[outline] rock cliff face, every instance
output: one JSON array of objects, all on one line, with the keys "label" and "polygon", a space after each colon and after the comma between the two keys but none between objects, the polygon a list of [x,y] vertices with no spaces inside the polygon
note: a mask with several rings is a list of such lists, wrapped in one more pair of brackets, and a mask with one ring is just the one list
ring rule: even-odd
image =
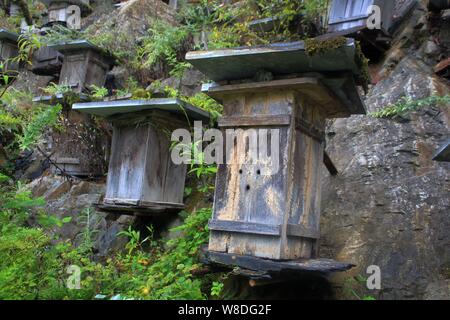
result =
[{"label": "rock cliff face", "polygon": [[[366,269],[372,264],[381,268],[382,288],[377,291],[367,291],[364,284],[352,285],[352,290],[384,299],[450,298],[450,164],[433,162],[432,155],[439,145],[449,137],[449,109],[428,107],[404,117],[388,120],[375,119],[369,116],[356,116],[331,122],[327,129],[327,150],[339,171],[339,176],[324,175],[321,232],[321,256],[354,263],[358,266],[350,272],[333,277],[331,282],[337,298],[348,298],[348,279],[357,275],[367,276]],[[378,82],[370,90],[365,98],[368,111],[374,111],[396,101],[403,96],[419,98],[435,93],[450,94],[448,81],[434,75],[433,66],[449,54],[450,26],[436,14],[430,15],[424,4],[419,3],[399,28],[391,48],[381,62],[372,66],[373,78]],[[61,216],[69,215],[75,218],[59,233],[62,238],[80,241],[84,227],[77,219],[82,211],[100,199],[104,191],[104,182],[76,182],[71,184],[57,177],[46,175],[31,183],[34,194],[47,197],[49,211]],[[99,22],[108,21],[108,27],[119,31],[130,30],[130,39],[138,39],[148,20],[147,13],[151,11],[150,1],[134,0],[117,15],[103,8],[97,15]],[[107,255],[111,250],[121,248],[124,242],[115,235],[132,224],[138,227],[142,221],[131,217],[120,217],[94,213],[90,218],[99,230],[94,239],[98,255]],[[182,77],[187,91],[191,93],[197,90],[201,77],[195,72]],[[289,297],[301,294],[311,298],[311,292],[296,292],[294,287]],[[162,11],[170,22],[173,17],[164,6]],[[124,78],[127,70],[114,70]],[[282,295],[284,290],[275,291]],[[402,4],[409,1],[398,1]]]},{"label": "rock cliff face", "polygon": [[[382,286],[380,291],[364,292],[383,299],[435,298],[450,298],[450,186],[450,164],[431,161],[433,154],[449,136],[449,108],[430,108],[393,120],[376,119],[366,116],[355,116],[348,119],[339,119],[330,124],[327,131],[327,149],[340,173],[337,177],[324,177],[323,186],[322,237],[321,254],[345,261],[351,261],[359,266],[351,272],[367,276],[366,268],[372,264],[381,268]],[[448,26],[442,25],[437,35],[433,34],[429,14],[423,6],[419,5],[403,25],[384,61],[379,65],[380,80],[370,91],[366,97],[366,105],[370,113],[403,97],[421,98],[433,94],[448,94],[450,91],[445,79],[440,79],[433,74],[432,66],[443,56],[448,56],[448,49],[440,36]],[[336,282],[343,286],[343,280],[348,274],[334,278]]]}]

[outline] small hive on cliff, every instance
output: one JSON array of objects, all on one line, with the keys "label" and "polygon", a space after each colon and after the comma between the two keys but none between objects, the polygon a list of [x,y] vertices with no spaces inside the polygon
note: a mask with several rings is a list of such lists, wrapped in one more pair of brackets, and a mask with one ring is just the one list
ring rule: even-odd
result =
[{"label": "small hive on cliff", "polygon": [[64,56],[64,60],[59,80],[59,85],[67,85],[76,92],[80,93],[90,90],[92,86],[101,87],[105,85],[107,74],[116,63],[114,57],[88,41],[82,40],[50,45],[49,48],[61,52]]},{"label": "small hive on cliff", "polygon": [[330,9],[328,25],[328,34],[317,37],[325,40],[327,37],[344,36],[354,38],[361,42],[364,52],[384,52],[389,48],[391,39],[390,29],[394,21],[394,13],[395,1],[389,0],[333,0]]},{"label": "small hive on cliff", "polygon": [[16,76],[19,70],[19,64],[11,60],[16,57],[19,53],[18,46],[18,41],[19,35],[15,33],[8,31],[9,30],[0,29],[0,63],[4,66],[0,71],[0,75],[5,74],[9,76]]},{"label": "small hive on cliff", "polygon": [[[90,6],[90,0],[44,0],[43,3],[47,4],[48,10],[48,24],[61,23],[66,25],[70,16],[79,14],[80,18],[85,16],[89,14],[92,10]],[[70,24],[67,26],[72,27],[72,25]]]}]

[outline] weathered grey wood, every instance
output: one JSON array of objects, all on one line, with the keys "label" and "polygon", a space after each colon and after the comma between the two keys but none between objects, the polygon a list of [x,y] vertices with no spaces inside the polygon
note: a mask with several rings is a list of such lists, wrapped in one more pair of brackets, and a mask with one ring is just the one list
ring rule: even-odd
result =
[{"label": "weathered grey wood", "polygon": [[[318,214],[317,197],[321,194],[314,192],[318,187],[316,180],[320,179],[321,154],[323,154],[323,139],[316,140],[296,129],[298,122],[309,128],[317,128],[323,130],[325,117],[321,115],[321,108],[302,100],[297,88],[282,90],[277,86],[269,90],[266,83],[260,83],[266,90],[257,94],[245,91],[223,96],[225,119],[218,122],[224,127],[270,129],[277,129],[280,133],[280,171],[272,175],[261,175],[267,163],[246,164],[247,150],[241,143],[237,143],[232,153],[232,164],[220,165],[217,179],[214,212],[209,250],[251,255],[275,259],[284,259],[304,257],[309,258],[313,256],[313,247],[318,237],[317,219],[312,218]],[[282,231],[279,237],[267,237],[268,234],[260,231],[273,228],[272,226],[282,226]],[[285,223],[287,217],[294,217],[292,222],[304,227],[295,229],[291,228],[288,235]],[[245,130],[237,135],[237,140],[242,142],[245,138]],[[294,80],[300,87],[306,82]],[[254,228],[258,225],[265,225],[265,228]],[[303,144],[294,143],[297,139]],[[307,201],[303,206],[301,201]],[[299,217],[305,217],[303,222]]]},{"label": "weathered grey wood", "polygon": [[[330,17],[328,25],[328,34],[318,36],[316,40],[323,40],[332,37],[343,36],[353,38],[360,42],[361,47],[364,53],[370,53],[376,51],[383,53],[390,48],[391,40],[391,36],[402,19],[402,17],[395,20],[394,17],[395,1],[389,0],[333,0],[332,6],[330,12]],[[376,28],[369,27],[368,22],[374,12],[370,11],[368,15],[367,10],[371,5],[375,5],[379,7],[381,11],[381,26]]]},{"label": "weathered grey wood", "polygon": [[113,199],[117,198],[124,199],[134,199],[137,203],[141,198],[141,193],[143,181],[143,172],[142,164],[144,163],[147,150],[148,128],[147,126],[136,127],[131,125],[127,126],[119,126],[114,126],[113,137],[107,182],[106,199]]},{"label": "weathered grey wood", "polygon": [[361,27],[365,28],[367,26],[368,8],[372,5],[380,6],[381,12],[381,26],[383,31],[388,32],[393,20],[393,14],[395,5],[395,1],[389,0],[333,0],[330,12],[329,25],[329,32],[336,32],[351,29],[357,27]]},{"label": "weathered grey wood", "polygon": [[[112,151],[108,177],[105,203],[108,203],[108,199],[132,199],[132,205],[151,208],[156,202],[161,206],[165,203],[173,203],[182,208],[184,185],[186,170],[186,165],[175,165],[171,163],[170,152],[170,137],[166,136],[162,129],[161,125],[170,130],[170,126],[162,121],[160,114],[159,117],[150,119],[152,123],[137,125],[130,118],[128,124],[113,122],[114,128]],[[185,125],[181,121],[171,118],[169,121],[174,125]],[[116,200],[115,203],[121,205],[130,204]]]},{"label": "weathered grey wood", "polygon": [[11,61],[11,59],[17,56],[19,52],[17,43],[18,39],[18,35],[3,29],[0,29],[0,63],[5,63],[4,68],[0,72],[2,73],[6,72],[10,76],[16,76],[19,70],[19,63]]},{"label": "weathered grey wood", "polygon": [[59,84],[70,86],[76,92],[84,92],[92,89],[93,85],[100,87],[104,86],[106,79],[107,72],[111,69],[115,62],[114,58],[107,54],[99,48],[86,41],[76,41],[78,42],[73,42],[49,46],[49,48],[56,50],[64,54],[64,60],[61,71]]},{"label": "weathered grey wood", "polygon": [[37,75],[57,75],[61,70],[63,62],[63,55],[57,51],[47,46],[39,48],[33,55],[32,62],[32,72]]},{"label": "weathered grey wood", "polygon": [[325,136],[324,132],[317,128],[313,125],[302,119],[297,118],[296,121],[296,130],[298,130],[304,134],[322,143],[325,139],[324,134]]},{"label": "weathered grey wood", "polygon": [[288,224],[287,227],[287,236],[300,237],[314,239],[318,239],[320,238],[320,234],[317,229],[310,229],[301,225],[295,224]]},{"label": "weathered grey wood", "polygon": [[[361,71],[353,69],[355,58],[354,43],[347,41],[347,45],[337,50],[332,50],[319,58],[306,56],[304,43],[275,44],[267,46],[188,53],[187,59],[216,83],[203,85],[203,91],[224,104],[223,118],[218,121],[223,133],[234,129],[235,138],[231,142],[227,136],[228,162],[218,166],[213,214],[210,234],[209,251],[219,257],[225,265],[232,265],[234,259],[244,259],[237,264],[246,268],[246,260],[259,258],[276,260],[312,259],[318,257],[318,251],[321,193],[321,177],[324,159],[325,124],[326,118],[343,117],[366,112],[357,90],[354,77]],[[263,129],[276,139],[267,156],[252,162],[249,141],[255,141],[255,131]],[[254,80],[261,71],[272,73],[273,77],[258,82]],[[274,226],[280,226],[279,236],[265,232],[254,232],[271,230]],[[282,268],[302,269],[304,265],[286,263]],[[260,265],[251,270],[264,270],[267,266]],[[279,171],[272,171],[277,160]],[[281,264],[273,262],[277,269]],[[279,159],[274,158],[278,152]],[[345,52],[346,57],[340,56]]]},{"label": "weathered grey wood", "polygon": [[80,8],[80,12],[83,17],[87,16],[92,10],[90,6],[89,0],[44,0],[43,2],[47,5],[48,9],[48,23],[66,23],[68,18],[67,10],[69,6],[74,5],[78,6]]},{"label": "weathered grey wood", "polygon": [[52,167],[54,173],[58,174],[62,174],[61,169],[67,174],[83,177],[96,177],[104,175],[107,167],[106,162],[106,153],[109,146],[108,138],[106,137],[104,132],[98,130],[90,116],[72,110],[64,112],[63,119],[63,131],[55,130],[52,134],[53,145],[55,152],[52,156],[52,160],[56,163],[57,167]]},{"label": "weathered grey wood", "polygon": [[202,90],[212,97],[223,102],[224,97],[232,93],[262,93],[268,90],[274,90],[278,89],[283,91],[294,90],[299,93],[306,95],[320,107],[327,106],[323,110],[324,114],[330,117],[347,117],[352,114],[365,113],[364,107],[358,93],[347,90],[349,86],[355,86],[352,78],[343,74],[341,78],[325,78],[320,76],[282,79],[262,82],[255,82],[227,85],[219,85],[215,83],[204,84]]},{"label": "weathered grey wood", "polygon": [[255,234],[275,236],[281,236],[281,225],[273,225],[257,223],[243,222],[238,221],[210,220],[208,226],[210,230],[219,231],[227,231],[250,234]]},{"label": "weathered grey wood", "polygon": [[338,174],[338,171],[333,162],[329,156],[327,152],[324,152],[324,163],[327,169],[332,176],[334,176]]},{"label": "weathered grey wood", "polygon": [[[210,51],[205,51],[187,52],[186,59],[200,71],[208,75],[209,79],[218,83],[225,81],[252,79],[259,71],[264,70],[270,72],[276,77],[287,75],[315,72],[320,72],[331,76],[331,73],[347,72],[356,79],[361,79],[361,71],[358,66],[360,62],[357,52],[355,39],[347,39],[347,43],[337,50],[331,50],[323,54],[310,56],[306,53],[304,41],[285,43],[276,43],[262,46],[233,48]],[[308,76],[304,75],[303,78]]]},{"label": "weathered grey wood", "polygon": [[252,116],[235,116],[221,117],[218,121],[219,127],[244,127],[249,126],[247,127],[268,126],[285,126],[289,125],[291,121],[291,117],[288,115],[256,115]]},{"label": "weathered grey wood", "polygon": [[[275,81],[220,86],[216,85],[211,87],[213,98],[219,96],[224,105],[224,115],[219,121],[219,126],[223,130],[231,128],[240,130],[236,131],[236,143],[227,140],[231,147],[231,162],[218,166],[214,207],[209,246],[210,251],[280,260],[304,258],[309,259],[318,257],[318,248],[321,194],[321,177],[324,160],[325,122],[326,118],[337,113],[333,107],[339,103],[339,97],[329,93],[318,79],[307,78],[302,80],[293,78],[284,80],[285,88]],[[255,163],[249,163],[248,138],[250,134],[246,129],[279,129],[279,171],[272,175],[260,174],[270,168],[270,161],[260,159]],[[273,230],[274,226],[280,226],[281,233],[277,236],[267,230]]]},{"label": "weathered grey wood", "polygon": [[280,272],[309,273],[330,274],[330,273],[346,271],[356,266],[350,263],[345,263],[339,262],[329,259],[314,259],[302,260],[280,261],[275,261],[267,259],[263,259],[255,257],[224,253],[209,251],[205,251],[201,261],[206,264],[216,264],[222,266],[238,266],[245,269],[261,272],[264,271],[270,274],[279,274]]},{"label": "weathered grey wood", "polygon": [[176,98],[158,98],[160,99],[142,100],[131,100],[127,99],[125,100],[105,101],[100,103],[96,102],[76,104],[73,105],[73,109],[76,110],[103,117],[112,117],[117,118],[122,114],[124,119],[130,118],[129,113],[135,113],[144,112],[149,109],[153,110],[158,110],[172,114],[179,115],[183,115],[187,114],[188,118],[192,120],[197,120],[205,122],[209,122],[209,113],[185,103],[181,100]]},{"label": "weathered grey wood", "polygon": [[73,109],[83,112],[106,116],[112,122],[114,129],[106,192],[104,203],[100,208],[105,211],[120,212],[126,206],[128,212],[137,212],[150,213],[159,212],[166,208],[170,211],[184,208],[183,201],[184,190],[187,168],[185,164],[175,165],[171,158],[171,132],[176,129],[186,128],[194,120],[205,120],[209,123],[208,114],[176,99],[152,99],[135,101],[125,100],[74,104]]},{"label": "weathered grey wood", "polygon": [[184,205],[177,204],[163,203],[141,203],[137,205],[131,204],[120,204],[120,202],[112,203],[107,203],[103,202],[94,205],[97,209],[104,212],[120,214],[129,215],[138,215],[140,214],[145,215],[149,213],[153,214],[163,214],[171,212],[178,212],[183,209],[184,209]]}]

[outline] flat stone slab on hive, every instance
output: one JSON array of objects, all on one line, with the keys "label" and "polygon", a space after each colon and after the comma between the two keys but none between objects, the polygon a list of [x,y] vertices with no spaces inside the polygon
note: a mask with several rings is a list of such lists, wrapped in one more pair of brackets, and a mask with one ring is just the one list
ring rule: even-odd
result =
[{"label": "flat stone slab on hive", "polygon": [[[65,102],[64,101],[64,95],[62,94],[57,94],[53,96],[50,95],[40,96],[33,97],[32,101],[37,103],[50,104],[54,102],[59,103]],[[81,93],[76,93],[76,94],[80,100],[81,101],[87,101],[90,99],[88,95]]]},{"label": "flat stone slab on hive", "polygon": [[[222,91],[242,91],[245,87],[246,91],[266,89],[277,87],[288,87],[293,85],[294,77],[299,81],[316,77],[334,94],[334,100],[338,100],[345,108],[339,108],[344,117],[354,114],[365,114],[366,110],[356,86],[365,84],[360,66],[362,62],[357,50],[355,40],[347,38],[345,44],[338,48],[323,53],[310,56],[307,53],[305,42],[276,43],[269,45],[218,50],[188,52],[185,59],[215,83],[203,85],[202,90],[213,97]],[[262,70],[269,72],[274,75],[274,81],[261,81],[248,83],[248,80],[252,79]],[[229,83],[232,81],[244,81],[244,83]]]},{"label": "flat stone slab on hive", "polygon": [[132,113],[147,110],[157,110],[180,114],[187,114],[192,119],[196,120],[209,121],[210,117],[208,112],[202,110],[192,106],[176,98],[160,98],[162,99],[138,100],[122,100],[86,103],[77,103],[73,105],[73,110],[104,117],[108,117],[120,114]]},{"label": "flat stone slab on hive", "polygon": [[130,215],[136,215],[134,214],[142,215],[146,215],[166,213],[178,212],[186,207],[181,204],[171,204],[155,203],[152,205],[141,206],[139,205],[124,205],[112,204],[98,203],[93,205],[100,211],[111,213]]},{"label": "flat stone slab on hive", "polygon": [[19,37],[19,35],[15,33],[4,29],[0,29],[0,40],[8,40],[12,42],[17,42]]},{"label": "flat stone slab on hive", "polygon": [[52,44],[48,46],[48,47],[60,52],[64,54],[67,53],[79,50],[90,50],[95,51],[101,54],[106,58],[109,59],[109,63],[112,65],[116,65],[116,58],[106,50],[95,45],[89,41],[85,40],[76,40],[78,41],[60,42],[62,43]]},{"label": "flat stone slab on hive", "polygon": [[347,39],[347,44],[339,48],[319,55],[308,56],[305,49],[305,44],[303,41],[286,43],[276,43],[268,45],[208,51],[195,51],[187,53],[186,58],[196,68],[215,82],[253,78],[258,71],[263,70],[269,71],[275,75],[286,75],[296,73],[321,72],[327,73],[338,72],[350,72],[354,75],[360,75],[360,71],[357,64],[356,47],[355,40],[351,39]]},{"label": "flat stone slab on hive", "polygon": [[202,259],[204,263],[209,264],[232,267],[237,266],[245,270],[250,270],[254,272],[258,272],[258,276],[261,276],[261,273],[272,274],[288,273],[295,274],[313,273],[320,274],[327,274],[346,271],[354,267],[355,265],[348,263],[339,262],[329,259],[312,259],[302,260],[278,261],[254,257],[209,251],[210,250],[203,250],[204,255]]}]

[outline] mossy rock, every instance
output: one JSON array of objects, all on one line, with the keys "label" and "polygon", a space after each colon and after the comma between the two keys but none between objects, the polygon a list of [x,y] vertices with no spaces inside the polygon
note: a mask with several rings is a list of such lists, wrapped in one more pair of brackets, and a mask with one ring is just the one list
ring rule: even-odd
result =
[{"label": "mossy rock", "polygon": [[[344,47],[347,43],[347,39],[344,37],[336,37],[336,38],[324,40],[318,40],[313,38],[305,40],[305,51],[308,56],[322,55],[337,49]],[[355,80],[358,84],[362,85],[365,91],[369,90],[367,85],[371,83],[371,79],[369,71],[369,59],[366,58],[361,49],[361,44],[357,41],[355,41],[356,45],[355,61],[360,71],[359,75],[357,75]]]},{"label": "mossy rock", "polygon": [[347,41],[346,37],[336,37],[336,38],[324,40],[319,40],[312,38],[305,40],[305,51],[308,56],[320,55],[340,48],[346,45]]}]

